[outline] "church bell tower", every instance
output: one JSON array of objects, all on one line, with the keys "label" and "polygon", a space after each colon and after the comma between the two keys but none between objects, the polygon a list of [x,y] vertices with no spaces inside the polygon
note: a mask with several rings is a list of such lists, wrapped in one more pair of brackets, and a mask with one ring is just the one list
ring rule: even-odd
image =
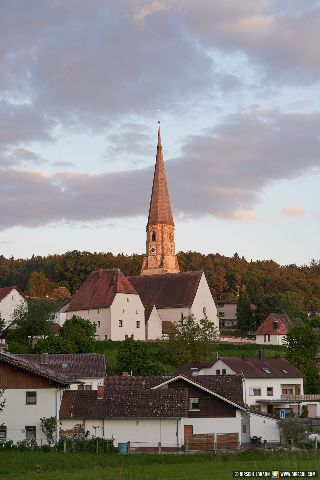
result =
[{"label": "church bell tower", "polygon": [[175,273],[179,272],[179,267],[177,258],[175,254],[174,225],[167,183],[161,143],[160,126],[158,132],[158,140],[156,160],[151,197],[147,227],[146,228],[147,235],[146,246],[146,255],[143,260],[141,275],[148,275],[170,273]]}]

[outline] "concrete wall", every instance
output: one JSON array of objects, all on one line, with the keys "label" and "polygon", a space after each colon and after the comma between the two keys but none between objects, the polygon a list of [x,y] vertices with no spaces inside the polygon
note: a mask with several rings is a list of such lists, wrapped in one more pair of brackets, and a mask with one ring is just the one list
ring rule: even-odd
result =
[{"label": "concrete wall", "polygon": [[[5,408],[0,414],[0,424],[4,424],[7,428],[7,440],[20,441],[26,439],[25,426],[36,426],[36,439],[37,443],[46,443],[46,439],[42,432],[40,424],[40,417],[47,417],[56,416],[60,408],[60,392],[53,388],[46,389],[6,389],[4,396],[6,403]],[[26,405],[26,391],[37,391],[37,401],[36,405]]]},{"label": "concrete wall", "polygon": [[283,345],[286,335],[270,335],[270,342],[268,339],[268,335],[256,335],[256,342],[257,344],[266,345]]},{"label": "concrete wall", "polygon": [[146,340],[155,339],[161,339],[162,337],[162,322],[159,314],[156,308],[154,306],[151,313],[146,326]]},{"label": "concrete wall", "polygon": [[217,314],[217,310],[212,296],[204,273],[203,273],[200,280],[196,295],[190,310],[190,313],[193,314],[198,321],[202,319],[206,316],[210,321],[214,323],[219,333],[219,320]]},{"label": "concrete wall", "polygon": [[263,416],[258,414],[252,413],[250,415],[250,431],[251,437],[257,436],[258,437],[262,437],[261,439],[262,443],[265,439],[268,442],[280,442],[280,432],[278,426],[277,420]]},{"label": "concrete wall", "polygon": [[1,317],[5,322],[5,328],[10,324],[12,320],[12,316],[15,310],[21,305],[27,308],[27,302],[22,296],[16,289],[12,289],[10,293],[0,301],[0,311]]}]

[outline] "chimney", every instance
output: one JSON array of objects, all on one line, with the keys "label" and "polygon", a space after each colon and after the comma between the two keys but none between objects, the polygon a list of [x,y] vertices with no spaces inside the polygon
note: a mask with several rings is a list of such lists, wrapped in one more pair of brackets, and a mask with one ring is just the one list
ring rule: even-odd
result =
[{"label": "chimney", "polygon": [[191,375],[194,376],[198,376],[199,374],[199,369],[196,367],[191,367]]},{"label": "chimney", "polygon": [[48,365],[49,358],[49,354],[47,353],[42,353],[41,356],[40,364],[43,365]]},{"label": "chimney", "polygon": [[97,390],[97,399],[102,399],[104,398],[105,386],[103,385],[98,385]]},{"label": "chimney", "polygon": [[259,350],[259,360],[263,361],[264,359],[264,351],[263,350]]},{"label": "chimney", "polygon": [[125,372],[122,372],[122,376],[125,377],[129,376],[129,373],[127,371],[123,371]]}]

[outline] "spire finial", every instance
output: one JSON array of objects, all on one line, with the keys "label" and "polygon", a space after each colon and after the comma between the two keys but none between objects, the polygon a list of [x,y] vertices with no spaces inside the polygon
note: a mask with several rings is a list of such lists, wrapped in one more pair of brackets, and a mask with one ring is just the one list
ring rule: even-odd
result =
[{"label": "spire finial", "polygon": [[162,146],[161,145],[161,141],[160,128],[160,109],[157,110],[158,114],[158,122],[157,120],[158,126],[158,147]]}]

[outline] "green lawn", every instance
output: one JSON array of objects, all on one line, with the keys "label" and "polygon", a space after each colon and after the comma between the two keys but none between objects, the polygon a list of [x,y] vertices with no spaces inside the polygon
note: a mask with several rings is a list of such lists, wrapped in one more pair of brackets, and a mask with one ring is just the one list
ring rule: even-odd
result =
[{"label": "green lawn", "polygon": [[[238,356],[246,355],[256,357],[258,358],[259,350],[263,350],[266,358],[277,356],[283,357],[285,354],[285,347],[268,345],[264,346],[252,344],[246,345],[237,345],[219,344],[217,345],[212,345],[212,360],[214,361],[217,357],[217,355],[222,356]],[[96,353],[102,353],[106,355],[107,361],[107,371],[108,375],[117,375],[121,373],[116,360],[118,350],[121,342],[115,341],[98,341],[96,344]],[[151,342],[146,344],[151,353],[155,350],[155,358],[158,358],[158,350],[159,345],[155,342]],[[168,373],[171,374],[179,367],[168,365]],[[163,358],[161,354],[159,358]]]},{"label": "green lawn", "polygon": [[98,480],[102,479],[113,480],[207,480],[217,479],[222,480],[232,479],[232,472],[236,470],[303,470],[316,470],[320,468],[320,452],[312,450],[290,452],[286,451],[276,452],[251,452],[216,456],[212,455],[112,455],[80,453],[74,454],[67,454],[52,452],[0,452],[0,480],[50,480]]}]

